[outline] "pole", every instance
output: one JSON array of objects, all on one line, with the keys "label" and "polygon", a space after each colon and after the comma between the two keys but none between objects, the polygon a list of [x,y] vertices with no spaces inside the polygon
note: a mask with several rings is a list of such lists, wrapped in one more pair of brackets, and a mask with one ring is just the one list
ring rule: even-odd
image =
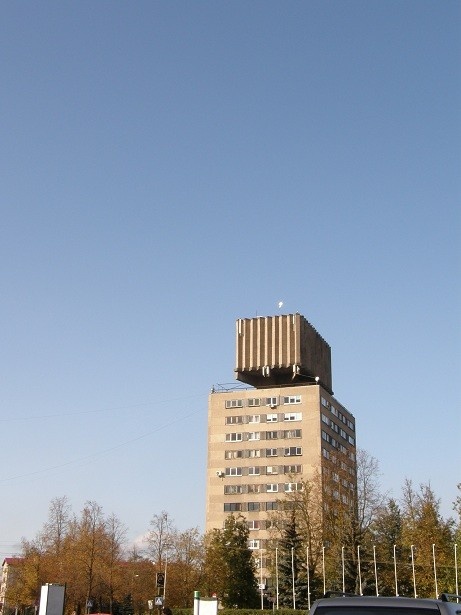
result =
[{"label": "pole", "polygon": [[[457,555],[457,545],[455,542],[454,547],[454,553],[455,573],[455,591],[457,595],[459,595],[458,582],[458,574]],[[459,598],[457,600],[459,603]]]},{"label": "pole", "polygon": [[342,546],[341,551],[342,571],[342,590],[344,594],[345,592],[345,565],[344,552],[345,548],[346,547]]},{"label": "pole", "polygon": [[434,575],[435,589],[435,597],[437,600],[438,596],[438,589],[437,578],[436,569],[435,550],[435,544],[432,544],[433,562]]},{"label": "pole", "polygon": [[293,609],[296,609],[295,587],[295,583],[294,564],[294,549],[292,546],[291,551],[291,556],[292,576],[292,589],[293,605]]},{"label": "pole", "polygon": [[362,589],[361,570],[360,553],[360,545],[358,545],[357,548],[358,566],[359,586],[359,593],[362,597],[363,594]]},{"label": "pole", "polygon": [[410,546],[411,550],[412,572],[413,578],[414,594],[414,598],[417,598],[416,582],[415,573],[414,553],[414,546],[413,544]]},{"label": "pole", "polygon": [[373,551],[374,565],[375,585],[375,590],[376,596],[379,596],[378,585],[377,569],[376,554],[376,547],[377,546],[373,545]]},{"label": "pole", "polygon": [[277,612],[279,609],[279,587],[278,566],[278,549],[276,546],[275,550],[275,554],[276,574],[276,602]]},{"label": "pole", "polygon": [[260,583],[261,603],[261,610],[265,609],[264,608],[264,604],[263,585],[263,571],[262,552],[262,547],[260,550]]},{"label": "pole", "polygon": [[322,546],[322,562],[323,582],[323,590],[324,596],[326,593],[326,587],[325,568],[325,546]]},{"label": "pole", "polygon": [[309,559],[309,547],[306,547],[306,560],[307,580],[308,601],[308,609],[309,611],[311,606],[310,597],[310,580]]},{"label": "pole", "polygon": [[164,578],[163,597],[163,605],[165,606],[166,589],[167,579],[167,575],[168,555],[168,551],[165,556],[165,563]]},{"label": "pole", "polygon": [[396,546],[394,543],[393,548],[394,570],[395,588],[395,595],[398,596],[398,590],[397,573],[396,554]]}]

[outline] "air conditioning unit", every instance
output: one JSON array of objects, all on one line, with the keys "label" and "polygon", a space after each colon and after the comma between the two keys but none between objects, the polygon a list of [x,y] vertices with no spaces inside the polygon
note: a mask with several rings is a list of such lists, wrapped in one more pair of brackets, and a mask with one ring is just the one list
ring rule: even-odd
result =
[{"label": "air conditioning unit", "polygon": [[270,407],[271,409],[275,409],[278,407],[274,404],[271,404]]}]

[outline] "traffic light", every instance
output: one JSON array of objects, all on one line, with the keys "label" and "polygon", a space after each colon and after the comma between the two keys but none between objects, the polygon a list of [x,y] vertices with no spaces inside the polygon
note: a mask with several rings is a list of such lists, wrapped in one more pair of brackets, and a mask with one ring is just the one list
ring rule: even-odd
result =
[{"label": "traffic light", "polygon": [[157,572],[156,575],[156,583],[157,587],[162,587],[164,586],[165,578],[165,574],[162,572]]}]

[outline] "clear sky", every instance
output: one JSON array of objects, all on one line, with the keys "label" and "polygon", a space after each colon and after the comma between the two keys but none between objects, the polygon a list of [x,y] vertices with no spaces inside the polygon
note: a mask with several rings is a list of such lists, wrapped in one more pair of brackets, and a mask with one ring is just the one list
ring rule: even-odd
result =
[{"label": "clear sky", "polygon": [[382,489],[399,498],[405,478],[432,485],[448,517],[461,478],[460,431],[461,336],[460,332],[461,4],[453,0],[191,1],[5,1],[0,4],[1,119],[0,244],[0,419],[2,459],[0,474],[0,555],[17,553],[21,536],[33,538],[46,520],[51,499],[66,495],[77,514],[86,500],[97,500],[106,514],[115,513],[128,527],[130,540],[147,532],[152,515],[168,510],[179,529],[204,526],[207,400],[212,384],[233,382],[235,319],[279,313],[277,303],[283,301],[283,313],[302,312],[332,347],[334,396],[357,417],[357,443],[380,461]]}]

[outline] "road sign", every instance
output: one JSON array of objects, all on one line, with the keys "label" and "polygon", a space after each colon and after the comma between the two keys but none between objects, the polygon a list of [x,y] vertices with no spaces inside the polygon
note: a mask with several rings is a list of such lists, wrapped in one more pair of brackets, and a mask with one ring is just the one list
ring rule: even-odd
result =
[{"label": "road sign", "polygon": [[155,605],[158,606],[162,606],[163,604],[163,598],[162,596],[159,596],[155,597]]}]

